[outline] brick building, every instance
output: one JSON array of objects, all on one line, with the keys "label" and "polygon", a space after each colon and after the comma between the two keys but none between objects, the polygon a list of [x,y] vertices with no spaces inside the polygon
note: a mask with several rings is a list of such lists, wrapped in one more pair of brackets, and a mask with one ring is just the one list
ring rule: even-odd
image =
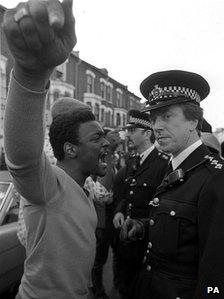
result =
[{"label": "brick building", "polygon": [[[127,113],[129,109],[141,109],[140,99],[134,93],[130,92],[126,86],[110,77],[107,70],[98,68],[81,59],[78,52],[72,52],[72,53],[66,62],[56,68],[51,77],[51,83],[46,105],[46,121],[49,126],[51,120],[50,115],[50,108],[54,101],[62,96],[66,96],[73,97],[91,106],[97,120],[106,128],[116,128],[124,126],[127,121]],[[3,143],[3,123],[6,99],[10,73],[13,61],[6,44],[5,38],[1,27],[0,36],[0,119],[0,147]],[[6,8],[0,5],[0,24],[2,21],[4,12]]]}]

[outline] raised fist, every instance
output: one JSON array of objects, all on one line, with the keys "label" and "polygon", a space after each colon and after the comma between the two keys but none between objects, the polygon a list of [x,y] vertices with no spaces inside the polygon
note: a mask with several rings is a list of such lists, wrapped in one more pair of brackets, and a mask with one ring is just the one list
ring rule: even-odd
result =
[{"label": "raised fist", "polygon": [[19,3],[15,8],[7,10],[4,16],[3,27],[9,48],[15,60],[15,64],[31,73],[36,73],[51,70],[56,66],[64,62],[68,57],[76,42],[75,28],[74,27],[75,23],[72,11],[73,0],[65,0],[61,3],[57,0],[29,0],[31,1]]}]

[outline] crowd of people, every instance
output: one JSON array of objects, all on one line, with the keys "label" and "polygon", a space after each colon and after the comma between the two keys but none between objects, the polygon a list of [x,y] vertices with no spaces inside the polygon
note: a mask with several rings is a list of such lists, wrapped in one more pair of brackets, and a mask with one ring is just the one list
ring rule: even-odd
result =
[{"label": "crowd of people", "polygon": [[158,72],[150,75],[140,85],[141,92],[147,101],[144,111],[130,110],[128,123],[124,128],[127,140],[127,152],[120,156],[117,152],[121,139],[118,131],[105,131],[96,120],[89,106],[71,98],[63,98],[57,101],[52,108],[52,122],[50,126],[49,137],[56,163],[52,165],[44,151],[45,124],[44,119],[45,102],[53,69],[66,60],[76,43],[71,0],[51,0],[23,2],[5,13],[3,26],[8,45],[14,60],[5,114],[4,134],[6,162],[15,186],[21,197],[18,235],[26,250],[24,271],[16,299],[46,298],[103,299],[109,298],[103,283],[103,270],[111,246],[113,257],[113,284],[122,299],[194,299],[201,299],[205,297],[207,287],[214,286],[219,290],[213,297],[224,294],[224,263],[222,258],[224,245],[224,201],[224,173],[221,146],[212,133],[211,129],[204,119],[200,102],[209,95],[210,87],[206,80],[199,75],[191,72],[175,70]]}]

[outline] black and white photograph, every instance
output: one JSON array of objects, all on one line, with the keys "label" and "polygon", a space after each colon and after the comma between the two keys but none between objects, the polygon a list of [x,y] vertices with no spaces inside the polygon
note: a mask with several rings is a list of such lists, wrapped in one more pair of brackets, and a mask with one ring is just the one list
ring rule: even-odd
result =
[{"label": "black and white photograph", "polygon": [[224,1],[220,0],[156,0],[25,0],[0,0],[0,299],[202,299],[210,298],[224,299],[224,79]]}]

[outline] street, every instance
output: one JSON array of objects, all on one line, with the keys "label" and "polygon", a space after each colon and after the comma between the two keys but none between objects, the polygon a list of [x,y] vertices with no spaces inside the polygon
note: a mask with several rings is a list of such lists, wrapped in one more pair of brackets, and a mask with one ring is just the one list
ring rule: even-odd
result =
[{"label": "street", "polygon": [[113,279],[112,262],[112,252],[110,249],[108,259],[106,264],[104,268],[104,283],[107,295],[111,298],[109,299],[120,299],[120,297],[118,293],[114,287],[113,286]]}]

